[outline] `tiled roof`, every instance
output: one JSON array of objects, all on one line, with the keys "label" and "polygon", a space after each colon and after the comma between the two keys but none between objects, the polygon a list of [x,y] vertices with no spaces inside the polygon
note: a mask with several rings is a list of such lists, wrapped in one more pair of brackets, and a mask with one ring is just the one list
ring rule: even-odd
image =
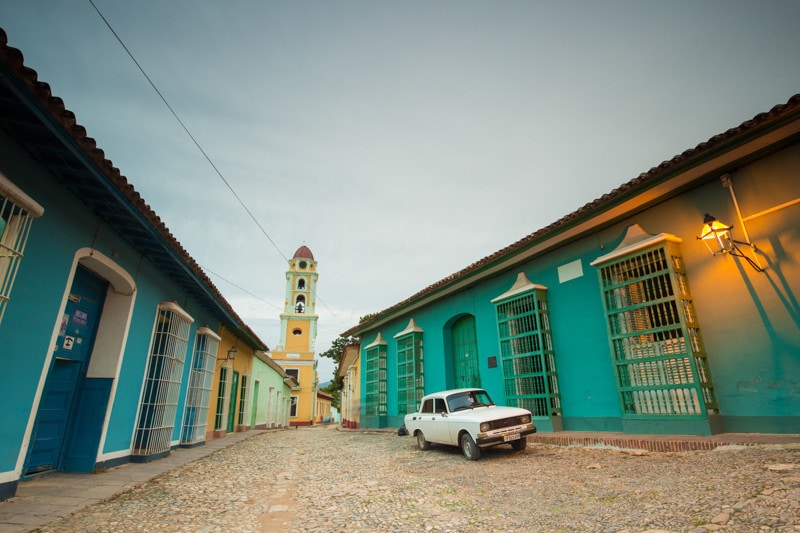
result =
[{"label": "tiled roof", "polygon": [[77,123],[74,113],[67,109],[61,99],[53,95],[48,84],[40,81],[35,70],[25,66],[22,52],[8,45],[6,33],[0,28],[0,122],[5,130],[81,200],[94,211],[96,215],[165,273],[179,286],[198,301],[223,324],[256,349],[268,350],[267,346],[240,318],[196,262],[171,233],[158,216],[97,145],[95,140],[87,135],[86,129]]},{"label": "tiled roof", "polygon": [[784,104],[776,105],[768,112],[763,112],[735,127],[715,136],[643,173],[606,194],[547,226],[542,228],[449,276],[444,278],[425,288],[406,299],[376,314],[366,321],[342,333],[342,337],[357,336],[362,332],[370,330],[372,325],[378,324],[390,314],[410,305],[476,273],[488,266],[519,253],[533,245],[559,233],[579,222],[603,212],[624,199],[642,191],[715,154],[728,149],[752,132],[779,126],[782,121],[795,119],[800,110],[800,94],[795,94]]},{"label": "tiled roof", "polygon": [[314,260],[314,257],[310,249],[306,245],[302,245],[294,254],[293,258],[303,258],[307,259]]}]

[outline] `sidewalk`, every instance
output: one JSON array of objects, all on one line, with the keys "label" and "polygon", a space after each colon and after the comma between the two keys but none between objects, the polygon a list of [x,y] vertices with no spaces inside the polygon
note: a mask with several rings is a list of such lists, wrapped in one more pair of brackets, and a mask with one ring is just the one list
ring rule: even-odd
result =
[{"label": "sidewalk", "polygon": [[[28,532],[93,504],[104,501],[144,483],[164,473],[265,432],[264,430],[252,430],[246,432],[234,433],[193,448],[178,448],[165,458],[147,463],[130,463],[105,471],[92,474],[55,474],[20,483],[15,498],[0,503],[0,533],[13,533]],[[609,433],[559,432],[555,433],[539,433],[529,436],[529,443],[539,443],[563,446],[604,446],[662,451],[708,450],[724,445],[788,445],[800,447],[800,434],[722,434],[710,436],[632,435]],[[337,427],[340,432],[396,432],[396,429],[345,429]]]},{"label": "sidewalk", "polygon": [[147,463],[130,463],[108,470],[91,474],[58,473],[20,482],[15,498],[0,503],[0,533],[11,533],[28,532],[93,504],[107,500],[120,493],[125,492],[171,470],[210,455],[217,451],[265,432],[265,430],[251,430],[244,432],[231,433],[222,438],[212,440],[203,445],[190,448],[177,448],[167,457]]}]

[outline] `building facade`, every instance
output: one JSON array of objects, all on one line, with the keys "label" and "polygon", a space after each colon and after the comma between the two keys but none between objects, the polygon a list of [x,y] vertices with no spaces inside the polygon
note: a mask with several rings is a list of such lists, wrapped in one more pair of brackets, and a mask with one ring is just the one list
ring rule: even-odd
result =
[{"label": "building facade", "polygon": [[89,472],[133,461],[150,461],[166,455],[175,447],[199,445],[204,441],[213,376],[221,350],[227,350],[230,342],[262,351],[269,349],[246,325],[156,215],[75,120],[74,116],[25,63],[21,52],[7,45],[6,35],[0,29],[0,381],[7,395],[0,419],[0,500],[14,496],[19,481],[54,472]]},{"label": "building facade", "polygon": [[540,431],[605,431],[609,432],[706,435],[722,432],[797,433],[800,423],[800,232],[800,101],[798,96],[657,166],[597,200],[421,291],[341,335],[361,337],[361,427],[398,427],[423,393],[464,386],[483,386],[497,402],[526,407],[534,413]]},{"label": "building facade", "polygon": [[309,247],[301,246],[289,261],[289,268],[286,274],[285,301],[284,310],[281,314],[280,342],[268,355],[283,368],[283,370],[297,382],[290,396],[290,425],[295,426],[312,425],[317,418],[316,414],[318,382],[315,348],[318,317],[315,312],[316,302],[316,290],[318,277],[317,264]]},{"label": "building facade", "polygon": [[341,417],[341,423],[342,427],[350,429],[356,429],[360,427],[361,398],[360,393],[361,382],[360,363],[360,345],[356,343],[346,345],[341,356],[337,372],[337,376],[342,378],[342,386],[340,399]]},{"label": "building facade", "polygon": [[296,381],[285,373],[283,369],[263,352],[257,350],[253,364],[253,383],[251,395],[251,403],[253,411],[251,427],[255,429],[264,429],[285,428],[289,427],[289,415],[292,389],[297,386]]}]

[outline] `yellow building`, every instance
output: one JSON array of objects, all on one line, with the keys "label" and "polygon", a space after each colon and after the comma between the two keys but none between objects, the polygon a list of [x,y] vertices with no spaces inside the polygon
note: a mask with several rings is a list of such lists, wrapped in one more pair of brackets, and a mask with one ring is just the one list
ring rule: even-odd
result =
[{"label": "yellow building", "polygon": [[227,434],[247,430],[250,422],[249,390],[254,356],[257,349],[250,342],[239,339],[236,335],[224,327],[220,327],[219,340],[211,395],[211,402],[206,425],[206,440],[223,437]]},{"label": "yellow building", "polygon": [[280,342],[268,355],[282,367],[287,374],[295,378],[299,385],[292,389],[290,408],[290,426],[312,425],[317,418],[317,390],[318,386],[317,363],[315,356],[315,345],[318,317],[315,313],[317,278],[317,263],[308,247],[301,245],[289,262],[289,269],[286,273],[286,292],[284,310],[281,314]]},{"label": "yellow building", "polygon": [[345,428],[358,428],[360,424],[360,344],[356,343],[345,346],[337,372],[338,376],[342,377],[343,383],[340,400],[341,420],[341,425]]},{"label": "yellow building", "polygon": [[332,406],[333,396],[323,391],[317,391],[316,421],[319,423],[328,423],[332,421]]}]

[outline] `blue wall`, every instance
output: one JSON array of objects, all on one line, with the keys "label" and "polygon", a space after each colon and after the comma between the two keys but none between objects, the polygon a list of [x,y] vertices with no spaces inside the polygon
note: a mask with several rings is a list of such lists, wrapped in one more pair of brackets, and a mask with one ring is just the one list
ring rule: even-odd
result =
[{"label": "blue wall", "polygon": [[5,135],[0,132],[0,171],[45,209],[44,215],[34,221],[3,321],[0,325],[0,375],[4,376],[5,406],[0,423],[0,473],[15,470],[28,422],[34,407],[38,386],[48,354],[54,329],[60,320],[58,314],[76,252],[79,248],[90,247],[112,259],[134,279],[137,287],[133,309],[103,452],[126,452],[130,447],[157,308],[162,301],[175,301],[194,318],[186,356],[180,404],[176,416],[173,440],[178,440],[195,331],[202,324],[217,330],[219,324],[208,312],[191,299],[151,263],[144,259],[106,225],[99,224],[94,214]]}]

